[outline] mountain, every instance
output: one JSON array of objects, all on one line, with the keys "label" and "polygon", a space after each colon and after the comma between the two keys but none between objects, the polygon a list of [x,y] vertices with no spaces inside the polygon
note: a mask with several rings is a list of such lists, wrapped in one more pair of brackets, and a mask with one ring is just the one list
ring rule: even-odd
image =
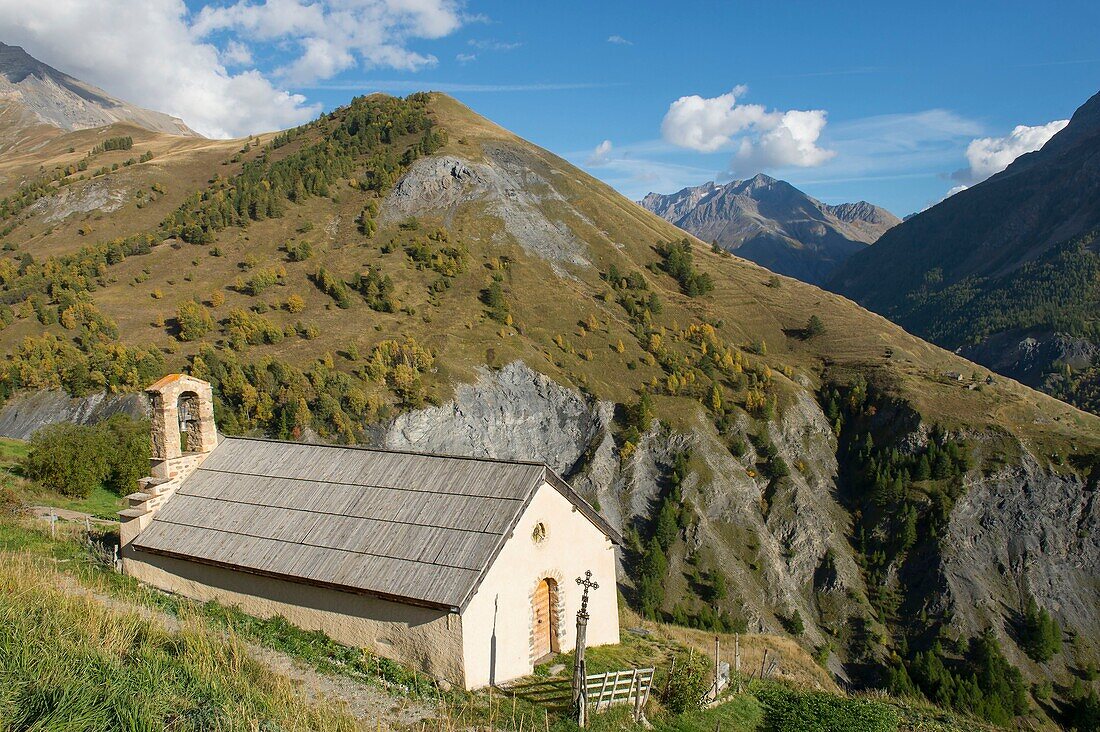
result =
[{"label": "mountain", "polygon": [[[41,149],[44,177],[21,184],[13,174],[0,181],[0,391],[27,424],[41,424],[56,412],[85,413],[140,389],[168,370],[182,369],[213,382],[223,431],[545,461],[571,480],[631,542],[622,559],[625,597],[644,614],[710,629],[790,630],[839,676],[880,686],[906,662],[918,674],[917,651],[937,650],[959,684],[980,673],[958,657],[958,644],[991,628],[1000,652],[1030,678],[1065,684],[1100,648],[1100,500],[1100,419],[970,363],[833,294],[714,250],[556,156],[512,134],[442,94],[362,97],[299,128],[250,140],[210,141],[135,130],[132,149],[98,151],[85,171],[75,167],[92,142],[120,127],[64,134]],[[1079,639],[1042,666],[1027,657],[1016,616],[1033,599]],[[74,403],[36,396],[42,390],[66,390]]]},{"label": "mountain", "polygon": [[0,43],[0,118],[3,122],[3,134],[0,138],[0,151],[12,148],[21,142],[40,141],[43,135],[56,134],[56,131],[36,129],[42,127],[68,132],[105,126],[117,122],[127,122],[152,131],[191,136],[198,135],[180,119],[158,112],[148,110],[116,99],[103,90],[74,78],[35,59],[19,47]]},{"label": "mountain", "polygon": [[718,243],[720,247],[775,271],[815,284],[823,282],[838,265],[876,240],[900,220],[886,210],[863,201],[832,206],[819,202],[786,182],[759,173],[753,178],[720,185],[710,182],[668,195],[649,193],[639,202],[642,206],[705,241]]},{"label": "mountain", "polygon": [[999,174],[940,203],[887,232],[873,248],[853,256],[831,279],[830,287],[923,336],[1026,383],[1043,388],[1082,407],[1100,412],[1100,374],[1095,367],[1100,351],[1100,181],[1100,93],[1079,108],[1067,126],[1038,151],[1020,157]]}]

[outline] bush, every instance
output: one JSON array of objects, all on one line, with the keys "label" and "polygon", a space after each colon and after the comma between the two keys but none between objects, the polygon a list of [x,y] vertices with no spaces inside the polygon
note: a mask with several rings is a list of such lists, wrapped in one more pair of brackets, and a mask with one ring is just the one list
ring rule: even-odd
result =
[{"label": "bush", "polygon": [[879,701],[860,698],[847,698],[823,692],[797,693],[781,685],[772,683],[759,683],[753,690],[753,694],[764,704],[767,729],[777,732],[832,732],[836,730],[859,730],[863,732],[895,732],[898,728],[898,717],[893,708]]},{"label": "bush", "polygon": [[134,420],[123,414],[117,414],[93,428],[104,433],[108,468],[107,473],[103,481],[107,488],[120,495],[124,495],[137,489],[137,481],[147,475],[150,467],[151,450],[150,441],[150,426],[147,420]]},{"label": "bush", "polygon": [[47,426],[37,431],[31,439],[30,450],[22,462],[24,476],[67,496],[86,497],[99,485],[105,485],[120,495],[136,489],[136,481],[147,473],[149,466],[149,443],[147,423],[134,421],[125,415],[116,415],[105,422],[90,426],[61,423]]},{"label": "bush", "polygon": [[1092,732],[1100,729],[1100,699],[1094,689],[1087,695],[1082,695],[1072,701],[1070,712],[1070,718],[1071,728],[1080,732]]},{"label": "bush", "polygon": [[1062,641],[1062,631],[1060,625],[1050,615],[1045,608],[1038,608],[1032,597],[1024,614],[1021,632],[1021,645],[1029,657],[1036,662],[1043,663],[1050,660],[1053,656],[1061,651]]},{"label": "bush", "polygon": [[65,495],[77,497],[87,497],[103,480],[107,473],[106,446],[99,431],[89,427],[65,423],[47,426],[37,431],[31,439],[30,449],[22,464],[24,473],[28,478]]},{"label": "bush", "polygon": [[666,684],[661,701],[670,712],[678,714],[702,708],[705,694],[710,686],[708,681],[709,663],[703,655],[679,654],[670,668]]},{"label": "bush", "polygon": [[178,338],[183,341],[196,341],[215,327],[215,321],[207,308],[201,304],[194,301],[188,301],[183,303],[178,307],[176,317],[179,328]]},{"label": "bush", "polygon": [[0,486],[0,518],[5,518],[17,515],[23,510],[24,506],[23,502],[12,486]]},{"label": "bush", "polygon": [[680,285],[683,292],[689,296],[694,297],[705,295],[711,291],[714,286],[711,276],[707,273],[698,272],[694,269],[692,247],[690,240],[685,238],[679,242],[671,242],[658,244],[656,250],[663,260],[661,268],[676,280]]}]

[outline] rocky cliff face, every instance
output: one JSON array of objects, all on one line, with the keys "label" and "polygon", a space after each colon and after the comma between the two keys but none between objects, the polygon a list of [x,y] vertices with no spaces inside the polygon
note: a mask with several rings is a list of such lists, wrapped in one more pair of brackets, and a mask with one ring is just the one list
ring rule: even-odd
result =
[{"label": "rocky cliff face", "polygon": [[123,413],[139,419],[147,416],[147,402],[141,394],[117,394],[95,393],[85,397],[72,397],[62,391],[44,391],[19,394],[6,402],[0,412],[0,436],[16,439],[27,440],[41,427],[51,424],[65,422],[80,424],[93,424],[107,419],[115,414]]},{"label": "rocky cliff face", "polygon": [[[840,653],[850,617],[872,618],[865,588],[849,537],[852,519],[839,501],[837,441],[813,393],[806,388],[766,430],[792,472],[776,489],[754,471],[758,457],[751,445],[739,459],[726,449],[701,412],[691,431],[678,432],[656,423],[627,460],[621,461],[612,434],[613,405],[564,387],[518,361],[498,370],[483,370],[476,383],[459,386],[452,401],[438,407],[405,413],[376,433],[376,443],[384,447],[544,461],[570,479],[619,530],[643,526],[650,520],[675,453],[689,449],[694,470],[683,486],[684,501],[696,510],[689,526],[682,533],[682,553],[670,556],[669,597],[686,591],[687,557],[705,555],[721,569],[752,630],[783,631],[783,621],[796,611],[806,624],[806,640],[815,647],[838,639]],[[1076,477],[1060,476],[1025,453],[1018,464],[988,475],[975,471],[953,512],[940,566],[929,568],[929,577],[941,577],[929,602],[953,611],[952,628],[966,638],[993,624],[1017,663],[1028,669],[1026,657],[1014,647],[1016,614],[1032,595],[1067,627],[1094,638],[1100,630],[1095,568],[1100,565],[1100,491]],[[911,411],[884,409],[880,421],[885,434],[904,452],[926,443],[928,430]],[[751,425],[739,425],[743,438]]]},{"label": "rocky cliff face", "polygon": [[449,156],[427,158],[417,161],[388,196],[383,208],[385,220],[394,221],[425,213],[444,214],[449,224],[461,204],[484,202],[489,214],[499,218],[506,232],[530,254],[548,261],[558,274],[565,274],[564,265],[587,265],[586,248],[567,223],[546,215],[547,206],[560,210],[567,208],[565,197],[546,179],[528,167],[508,143],[496,143],[482,148],[486,160],[480,163]]},{"label": "rocky cliff face", "polygon": [[[986,476],[974,476],[953,512],[944,546],[943,572],[958,631],[964,638],[992,625],[1006,641],[1015,640],[1015,624],[1031,597],[1080,638],[1100,638],[1100,605],[1098,601],[1096,568],[1100,566],[1100,490],[1076,476],[1059,475],[1043,468],[1026,453],[1020,463]],[[1081,650],[1068,645],[1056,663],[1085,663],[1087,656],[1074,658]],[[1018,650],[1012,661],[1026,668],[1033,665]]]},{"label": "rocky cliff face", "polygon": [[[808,391],[769,428],[770,437],[788,464],[805,466],[772,495],[765,480],[755,473],[756,452],[750,447],[743,457],[735,459],[717,438],[701,413],[697,429],[682,434],[657,425],[645,436],[628,460],[621,462],[611,431],[614,405],[588,397],[560,385],[518,361],[496,371],[484,370],[476,383],[457,387],[454,399],[443,406],[404,413],[374,436],[378,446],[480,456],[543,461],[568,478],[620,530],[648,523],[675,453],[689,449],[701,468],[684,485],[684,498],[697,509],[696,520],[683,535],[686,553],[707,552],[730,580],[731,592],[740,596],[749,625],[758,630],[781,630],[778,615],[789,616],[795,609],[806,620],[808,638],[817,644],[825,640],[825,631],[819,628],[814,578],[827,553],[835,558],[836,575],[825,589],[842,597],[848,589],[860,597],[863,592],[858,570],[845,536],[848,517],[836,501],[836,441],[821,410]],[[685,582],[673,572],[669,586],[683,591]],[[673,568],[686,569],[681,556]]]},{"label": "rocky cliff face", "polygon": [[649,193],[639,204],[696,236],[773,270],[816,284],[824,281],[845,259],[874,241],[900,220],[887,211],[863,201],[832,206],[817,201],[788,183],[760,174],[751,179],[733,182],[720,186],[710,182],[668,195]]}]

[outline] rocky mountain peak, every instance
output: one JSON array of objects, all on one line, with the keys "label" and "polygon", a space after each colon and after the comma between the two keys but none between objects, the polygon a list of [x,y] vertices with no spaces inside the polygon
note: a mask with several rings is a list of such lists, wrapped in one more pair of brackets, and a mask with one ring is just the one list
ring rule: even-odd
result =
[{"label": "rocky mountain peak", "polygon": [[14,107],[21,112],[25,124],[45,124],[67,132],[104,126],[118,122],[126,122],[154,131],[180,135],[199,136],[179,118],[139,107],[113,97],[103,90],[73,77],[34,58],[21,47],[0,43],[0,107]]},{"label": "rocky mountain peak", "polygon": [[821,283],[835,267],[856,251],[873,242],[885,231],[900,221],[886,210],[863,201],[832,206],[821,203],[785,181],[760,173],[752,177],[720,185],[709,182],[668,195],[649,193],[639,205],[706,241],[715,241],[723,248],[771,269],[813,283]]}]

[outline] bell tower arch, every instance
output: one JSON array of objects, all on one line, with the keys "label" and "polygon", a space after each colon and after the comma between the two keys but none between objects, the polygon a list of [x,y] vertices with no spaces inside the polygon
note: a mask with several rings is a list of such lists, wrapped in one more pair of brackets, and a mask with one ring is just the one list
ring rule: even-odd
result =
[{"label": "bell tower arch", "polygon": [[152,475],[159,478],[173,478],[193,467],[217,445],[217,434],[213,411],[212,389],[209,383],[183,374],[173,374],[163,378],[146,389],[151,409],[151,441]]}]

